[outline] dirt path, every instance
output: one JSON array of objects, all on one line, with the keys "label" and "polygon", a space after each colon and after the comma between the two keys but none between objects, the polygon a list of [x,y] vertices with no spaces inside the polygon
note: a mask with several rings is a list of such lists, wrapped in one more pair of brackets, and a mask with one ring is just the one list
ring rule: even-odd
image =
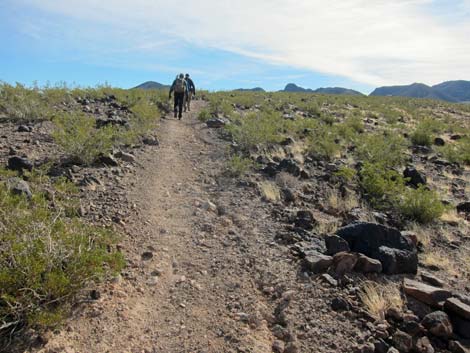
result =
[{"label": "dirt path", "polygon": [[236,223],[243,224],[243,217],[221,216],[224,211],[222,206],[215,206],[211,197],[217,187],[215,176],[219,173],[224,152],[210,142],[210,136],[195,119],[203,102],[195,102],[192,112],[181,121],[168,118],[162,121],[159,134],[160,147],[145,156],[146,160],[141,161],[145,167],[135,181],[135,186],[129,196],[138,212],[125,227],[128,236],[121,243],[129,265],[122,278],[100,290],[101,298],[76,314],[63,332],[52,338],[44,352],[179,352],[271,352],[272,337],[263,316],[269,311],[264,303],[264,297],[246,271],[251,265],[249,258],[240,257],[227,241],[239,238]]}]

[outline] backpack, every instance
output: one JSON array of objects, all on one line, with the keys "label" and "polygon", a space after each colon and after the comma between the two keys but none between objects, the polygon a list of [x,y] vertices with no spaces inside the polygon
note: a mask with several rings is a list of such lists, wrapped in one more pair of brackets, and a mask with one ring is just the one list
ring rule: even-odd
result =
[{"label": "backpack", "polygon": [[179,78],[175,80],[174,91],[177,93],[184,93],[186,90],[186,81],[183,79]]}]

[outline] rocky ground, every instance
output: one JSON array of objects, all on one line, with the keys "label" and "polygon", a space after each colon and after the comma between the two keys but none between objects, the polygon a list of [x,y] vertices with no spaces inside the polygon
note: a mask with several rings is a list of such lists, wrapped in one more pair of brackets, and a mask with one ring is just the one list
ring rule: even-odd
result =
[{"label": "rocky ground", "polygon": [[[120,245],[128,263],[124,271],[112,281],[92,290],[62,329],[41,337],[42,345],[21,351],[50,353],[57,352],[189,352],[397,352],[467,352],[465,337],[469,338],[470,307],[469,292],[465,277],[447,277],[439,268],[422,270],[418,262],[418,243],[416,236],[391,227],[385,215],[358,208],[339,215],[327,205],[325,188],[336,165],[325,163],[300,163],[283,155],[275,165],[265,164],[266,171],[236,179],[226,176],[227,141],[223,140],[213,121],[203,124],[197,120],[198,111],[207,104],[199,100],[181,122],[170,118],[162,119],[158,133],[159,143],[115,153],[115,163],[92,168],[70,167],[60,170],[81,188],[82,214],[91,221],[114,226],[123,235]],[[50,139],[47,122],[31,126],[31,132],[14,124],[2,124],[1,162],[6,164],[10,155],[23,155],[34,163],[59,153]],[[401,296],[407,304],[403,310],[387,310],[382,318],[373,317],[365,309],[360,295],[366,281],[373,281],[384,288],[390,284],[401,289]],[[260,184],[273,178],[284,186],[281,199],[267,200]],[[435,247],[468,246],[467,240],[457,226],[451,230],[455,238],[440,240]],[[463,188],[464,194],[456,197],[463,203],[466,185],[456,181],[456,188]],[[418,272],[418,276],[395,274],[401,272]],[[328,237],[319,236],[319,224]],[[268,166],[277,169],[270,177]],[[458,176],[466,183],[466,174]],[[357,241],[365,238],[367,245]]]}]

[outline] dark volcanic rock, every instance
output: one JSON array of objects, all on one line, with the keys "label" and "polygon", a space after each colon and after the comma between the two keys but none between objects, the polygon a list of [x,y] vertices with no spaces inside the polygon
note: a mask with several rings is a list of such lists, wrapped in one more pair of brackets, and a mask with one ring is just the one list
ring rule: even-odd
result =
[{"label": "dark volcanic rock", "polygon": [[326,254],[329,255],[334,255],[337,253],[345,251],[346,252],[350,251],[350,249],[348,243],[342,238],[338,236],[334,235],[330,235],[325,237],[325,242],[327,250]]},{"label": "dark volcanic rock", "polygon": [[401,234],[397,229],[378,224],[359,222],[348,225],[338,230],[336,234],[347,241],[351,250],[365,255],[381,262],[383,267],[383,272],[388,274],[407,273],[417,273],[418,260],[416,247],[411,240]]},{"label": "dark volcanic rock", "polygon": [[295,176],[300,176],[302,170],[298,165],[296,161],[292,159],[283,159],[279,164],[278,168],[280,171],[284,171]]},{"label": "dark volcanic rock", "polygon": [[311,211],[306,210],[302,210],[297,212],[297,216],[295,222],[295,226],[304,229],[308,230],[312,230],[317,223]]},{"label": "dark volcanic rock", "polygon": [[206,122],[207,127],[212,128],[220,128],[225,126],[229,122],[225,119],[221,118],[216,117],[218,118],[214,118],[210,119],[207,121]]},{"label": "dark volcanic rock", "polygon": [[420,185],[425,185],[427,182],[426,176],[425,176],[414,168],[415,167],[408,167],[404,170],[403,175],[404,177],[409,179],[408,184],[417,187]]},{"label": "dark volcanic rock", "polygon": [[434,140],[434,144],[437,146],[444,146],[445,144],[445,140],[443,138],[437,137]]},{"label": "dark volcanic rock", "polygon": [[14,156],[8,159],[7,169],[23,172],[21,171],[26,170],[31,171],[33,168],[33,163],[27,159],[22,157]]},{"label": "dark volcanic rock", "polygon": [[457,207],[456,207],[458,212],[466,213],[470,213],[470,201],[466,201],[457,205]]}]

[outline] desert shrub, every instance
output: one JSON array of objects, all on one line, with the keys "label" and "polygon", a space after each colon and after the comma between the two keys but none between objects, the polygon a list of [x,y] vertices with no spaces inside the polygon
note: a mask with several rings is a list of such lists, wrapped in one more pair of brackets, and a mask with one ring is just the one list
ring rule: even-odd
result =
[{"label": "desert shrub", "polygon": [[[110,231],[83,223],[79,218],[68,218],[65,214],[65,201],[54,208],[50,208],[49,201],[40,193],[36,192],[30,200],[23,196],[14,195],[9,192],[4,182],[0,182],[0,317],[2,324],[0,335],[6,335],[25,326],[40,328],[56,326],[67,312],[69,306],[80,291],[91,281],[98,280],[107,274],[122,269],[123,259],[119,253],[110,252],[109,249],[116,239]],[[67,191],[68,186],[62,185],[56,190],[61,193]]]},{"label": "desert shrub", "polygon": [[357,133],[360,133],[364,132],[364,122],[362,117],[357,115],[352,115],[354,116],[349,117],[345,120],[343,124]]},{"label": "desert shrub", "polygon": [[406,140],[399,135],[391,132],[387,132],[385,133],[377,133],[368,135],[363,138],[357,149],[357,154],[360,159],[371,164],[380,164],[387,168],[391,168],[402,165],[404,162],[406,157],[405,153],[407,146]]},{"label": "desert shrub", "polygon": [[414,220],[420,223],[429,223],[439,218],[444,212],[446,208],[443,204],[436,192],[428,189],[425,186],[421,185],[416,189],[412,189],[408,188],[405,190],[398,206],[401,214],[408,219]]},{"label": "desert shrub", "polygon": [[4,83],[0,83],[0,114],[4,114],[7,119],[24,121],[43,120],[49,119],[51,115],[51,110],[47,105],[45,100],[38,89],[29,89],[18,83],[14,86]]},{"label": "desert shrub", "polygon": [[243,116],[236,114],[232,114],[232,119],[235,122],[225,127],[232,135],[234,139],[240,146],[243,150],[249,150],[257,146],[264,146],[280,142],[282,138],[281,132],[283,129],[283,120],[278,113],[265,111],[261,112],[253,112]]},{"label": "desert shrub", "polygon": [[233,177],[238,177],[243,175],[247,172],[252,168],[254,164],[252,160],[248,158],[241,156],[237,155],[233,155],[229,160],[227,164],[227,166],[228,174]]},{"label": "desert shrub", "polygon": [[334,173],[335,176],[339,178],[344,182],[351,182],[356,177],[357,173],[355,169],[345,166],[341,166],[338,170],[338,171]]},{"label": "desert shrub", "polygon": [[212,118],[209,110],[207,109],[202,109],[199,114],[198,116],[198,120],[202,122],[205,122]]},{"label": "desert shrub", "polygon": [[444,158],[453,163],[459,163],[463,164],[470,165],[470,138],[465,138],[460,140],[453,144],[449,144],[441,148],[440,151],[443,154]]},{"label": "desert shrub", "polygon": [[433,142],[434,136],[437,133],[441,131],[445,128],[445,124],[435,119],[427,118],[420,121],[417,126],[415,130],[411,136],[411,140],[413,144],[423,146],[431,146]]},{"label": "desert shrub", "polygon": [[[160,112],[156,105],[149,99],[142,99],[133,105],[131,109],[133,116],[130,120],[128,129],[114,129],[115,138],[115,142],[119,142],[129,144],[135,143],[139,138],[146,135],[150,132],[155,129],[157,125],[157,121],[160,117]],[[121,139],[121,141],[117,140]]]},{"label": "desert shrub", "polygon": [[375,207],[392,207],[397,204],[400,196],[403,192],[405,187],[405,181],[401,175],[395,170],[385,168],[380,164],[376,164],[366,163],[360,171],[360,184],[367,196],[370,203]]},{"label": "desert shrub", "polygon": [[328,160],[332,160],[338,156],[343,148],[337,140],[338,137],[337,130],[329,126],[322,125],[316,128],[308,138],[308,143],[307,148],[308,152],[319,158]]},{"label": "desert shrub", "polygon": [[369,202],[376,208],[393,210],[403,218],[421,223],[429,223],[437,219],[443,214],[446,209],[442,203],[437,192],[428,189],[421,185],[416,189],[406,187],[406,180],[401,174],[394,170],[390,169],[384,169],[381,165],[365,164],[360,173],[360,180],[361,186],[366,194]]},{"label": "desert shrub", "polygon": [[93,163],[97,157],[110,152],[118,135],[118,128],[111,126],[107,126],[100,129],[95,129],[95,119],[87,116],[81,113],[69,113],[61,115],[63,117],[54,119],[54,122],[56,126],[53,135],[55,142],[64,149],[65,153],[71,158],[80,163],[89,164]]}]

